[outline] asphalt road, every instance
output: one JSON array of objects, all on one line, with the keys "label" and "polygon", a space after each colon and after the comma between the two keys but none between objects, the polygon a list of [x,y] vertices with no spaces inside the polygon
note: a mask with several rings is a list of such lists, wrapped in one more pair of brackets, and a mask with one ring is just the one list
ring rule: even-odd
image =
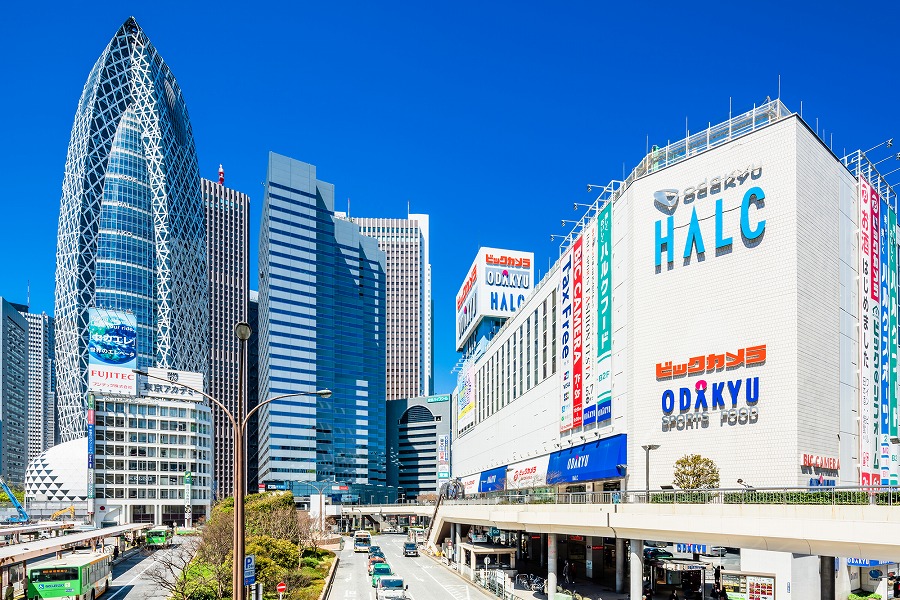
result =
[{"label": "asphalt road", "polygon": [[[138,552],[113,567],[113,583],[108,592],[99,598],[103,600],[165,600],[168,595],[166,591],[160,588],[143,576],[147,570],[153,567],[156,563],[151,555],[142,552]],[[172,552],[172,549],[161,549],[154,552],[163,553]]]},{"label": "asphalt road", "polygon": [[[402,577],[408,586],[408,593],[413,600],[483,600],[485,597],[482,592],[466,583],[456,575],[426,556],[404,557],[401,550],[407,536],[398,534],[381,534],[373,537],[373,544],[381,547],[388,562],[397,576]],[[367,572],[367,553],[353,553],[352,539],[345,538],[344,550],[340,554],[340,561],[329,600],[375,600],[371,580]]]}]

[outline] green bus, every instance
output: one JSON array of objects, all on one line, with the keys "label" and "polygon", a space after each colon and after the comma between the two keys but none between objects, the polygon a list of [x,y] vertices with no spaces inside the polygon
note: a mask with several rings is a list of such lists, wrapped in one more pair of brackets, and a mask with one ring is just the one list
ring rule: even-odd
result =
[{"label": "green bus", "polygon": [[80,553],[76,552],[54,560],[28,568],[28,584],[26,592],[26,600],[52,599],[66,597],[75,600],[93,600],[108,590],[112,582],[111,561],[110,555],[103,553]]},{"label": "green bus", "polygon": [[168,547],[171,541],[172,535],[172,530],[167,527],[156,527],[145,532],[145,540],[147,547],[154,547],[158,548],[163,547]]}]

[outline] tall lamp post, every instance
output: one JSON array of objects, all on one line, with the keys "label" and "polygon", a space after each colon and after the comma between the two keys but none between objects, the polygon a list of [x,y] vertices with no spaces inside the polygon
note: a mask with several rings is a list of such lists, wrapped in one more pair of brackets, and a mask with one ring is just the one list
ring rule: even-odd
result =
[{"label": "tall lamp post", "polygon": [[[243,390],[244,368],[246,361],[247,342],[252,332],[248,323],[240,322],[235,325],[235,333],[240,342],[239,363],[239,396],[235,415],[219,401],[201,390],[181,384],[182,386],[203,396],[222,410],[232,426],[234,438],[234,476],[233,492],[234,496],[233,573],[232,600],[239,600],[243,599],[244,525],[244,454],[244,434],[249,419],[258,409],[272,402],[290,397],[307,396],[331,397],[331,390],[325,389],[312,392],[298,392],[279,395],[261,402],[245,415],[243,415]],[[135,369],[133,372],[151,379],[155,379],[169,383],[166,379]]]},{"label": "tall lamp post", "polygon": [[325,521],[324,517],[323,496],[323,491],[327,485],[338,484],[340,483],[335,480],[329,480],[331,481],[326,481],[319,484],[315,482],[307,482],[307,484],[314,488],[319,494],[319,514],[320,526],[319,530],[321,534],[324,530]]},{"label": "tall lamp post", "polygon": [[658,449],[661,446],[657,444],[649,444],[641,446],[645,451],[645,502],[649,503],[649,470],[650,472],[649,461],[650,451]]}]

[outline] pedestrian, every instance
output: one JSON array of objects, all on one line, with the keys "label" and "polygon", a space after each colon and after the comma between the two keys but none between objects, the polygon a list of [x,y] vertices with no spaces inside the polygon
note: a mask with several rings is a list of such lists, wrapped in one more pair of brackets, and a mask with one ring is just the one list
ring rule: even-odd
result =
[{"label": "pedestrian", "polygon": [[5,594],[5,600],[13,600],[14,598],[14,589],[12,583],[10,583],[7,588]]},{"label": "pedestrian", "polygon": [[678,591],[673,589],[673,590],[670,596],[669,600],[679,600],[677,592]]},{"label": "pedestrian", "polygon": [[574,583],[575,581],[576,569],[576,565],[574,561],[570,563],[570,583]]},{"label": "pedestrian", "polygon": [[724,586],[720,588],[720,597],[719,595],[720,600],[728,600],[729,598],[728,594]]},{"label": "pedestrian", "polygon": [[568,560],[566,560],[563,569],[563,578],[565,583],[568,584],[571,582],[569,580],[570,576],[570,565]]},{"label": "pedestrian", "polygon": [[114,546],[113,554],[113,558],[114,562],[118,557],[119,553],[119,549],[117,544],[116,546]]}]

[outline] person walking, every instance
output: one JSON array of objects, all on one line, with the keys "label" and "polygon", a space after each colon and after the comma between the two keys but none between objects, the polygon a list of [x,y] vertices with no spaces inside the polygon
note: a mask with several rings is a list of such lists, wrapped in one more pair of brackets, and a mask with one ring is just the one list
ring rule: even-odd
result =
[{"label": "person walking", "polygon": [[570,584],[575,582],[576,570],[576,564],[574,561],[570,563],[570,572],[569,576]]},{"label": "person walking", "polygon": [[566,584],[570,583],[569,577],[570,579],[570,564],[568,560],[566,560],[563,567],[563,579]]},{"label": "person walking", "polygon": [[673,589],[673,590],[669,598],[669,600],[679,600],[677,592],[678,591]]}]

